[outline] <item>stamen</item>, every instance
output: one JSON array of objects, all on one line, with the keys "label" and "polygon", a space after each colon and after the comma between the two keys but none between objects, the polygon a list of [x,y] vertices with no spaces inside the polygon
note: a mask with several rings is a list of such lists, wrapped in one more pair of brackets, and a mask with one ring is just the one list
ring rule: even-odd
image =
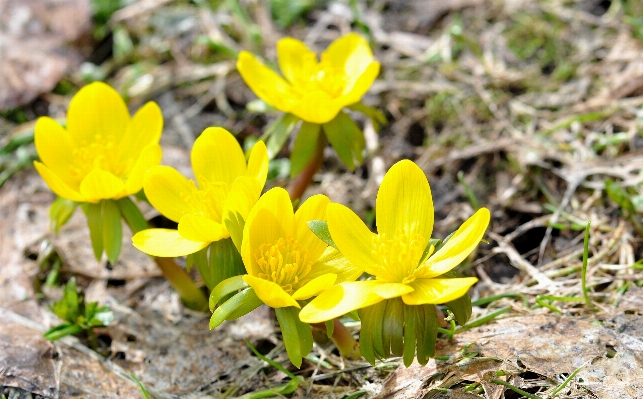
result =
[{"label": "stamen", "polygon": [[426,242],[425,238],[419,235],[410,236],[399,229],[390,239],[385,233],[373,237],[373,249],[371,253],[373,257],[377,262],[378,269],[377,278],[388,282],[403,283],[411,283],[415,278],[414,273],[418,267],[424,248]]},{"label": "stamen", "polygon": [[258,277],[275,283],[281,286],[287,293],[291,293],[305,284],[309,280],[305,278],[311,270],[311,266],[312,262],[308,251],[302,248],[300,244],[289,236],[284,238],[279,238],[276,243],[270,244],[262,244],[255,252],[255,256],[259,269]]}]

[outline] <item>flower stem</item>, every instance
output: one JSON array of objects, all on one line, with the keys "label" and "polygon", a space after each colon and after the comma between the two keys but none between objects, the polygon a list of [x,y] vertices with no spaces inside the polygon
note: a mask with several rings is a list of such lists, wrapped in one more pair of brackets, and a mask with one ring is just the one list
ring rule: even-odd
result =
[{"label": "flower stem", "polygon": [[317,143],[312,157],[300,173],[291,180],[288,186],[288,191],[293,202],[297,200],[301,199],[306,189],[311,183],[315,173],[318,171],[322,164],[324,159],[323,154],[327,141],[323,132],[320,132],[318,136]]},{"label": "flower stem", "polygon": [[208,308],[208,301],[204,294],[186,272],[175,262],[173,258],[152,257],[164,276],[179,295],[186,306],[191,309],[205,312]]},{"label": "flower stem", "polygon": [[[333,319],[334,326],[333,329],[332,339],[340,353],[344,358],[355,359],[361,357],[361,353],[359,344],[347,328],[337,319]],[[325,332],[326,331],[326,327],[324,323],[313,323],[311,326]]]}]

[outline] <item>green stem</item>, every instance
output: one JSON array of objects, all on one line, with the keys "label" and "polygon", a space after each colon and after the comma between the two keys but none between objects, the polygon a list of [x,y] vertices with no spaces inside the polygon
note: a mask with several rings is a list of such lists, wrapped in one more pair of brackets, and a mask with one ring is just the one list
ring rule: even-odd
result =
[{"label": "green stem", "polygon": [[322,164],[324,158],[323,153],[326,146],[326,136],[320,131],[318,138],[314,154],[301,172],[297,176],[293,178],[288,186],[288,191],[293,202],[299,199],[301,199],[306,189],[311,183],[315,173],[318,171]]},{"label": "green stem", "polygon": [[[334,325],[333,330],[332,339],[343,358],[354,359],[361,357],[361,353],[359,345],[351,333],[337,318],[333,320]],[[326,328],[325,323],[315,323],[310,326],[326,332]]]},{"label": "green stem", "polygon": [[[208,300],[201,290],[190,277],[187,272],[176,263],[173,258],[152,257],[164,276],[180,296],[185,305],[191,309],[201,311],[208,311]],[[121,214],[128,225],[133,234],[149,228],[148,222],[144,217],[137,206],[127,197],[117,200]]]}]

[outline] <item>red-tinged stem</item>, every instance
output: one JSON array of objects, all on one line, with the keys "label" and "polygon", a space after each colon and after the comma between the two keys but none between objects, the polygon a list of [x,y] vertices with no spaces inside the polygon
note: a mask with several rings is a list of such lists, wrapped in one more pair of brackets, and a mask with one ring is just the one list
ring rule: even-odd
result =
[{"label": "red-tinged stem", "polygon": [[[354,359],[361,357],[361,353],[359,344],[347,328],[337,319],[333,319],[334,326],[333,330],[332,339],[343,358]],[[324,323],[315,323],[310,325],[325,332],[327,331]]]},{"label": "red-tinged stem", "polygon": [[326,143],[326,138],[323,132],[319,132],[317,143],[313,155],[302,171],[289,182],[288,191],[293,202],[302,198],[305,191],[311,183],[315,173],[318,171],[322,164],[324,159],[323,154]]}]

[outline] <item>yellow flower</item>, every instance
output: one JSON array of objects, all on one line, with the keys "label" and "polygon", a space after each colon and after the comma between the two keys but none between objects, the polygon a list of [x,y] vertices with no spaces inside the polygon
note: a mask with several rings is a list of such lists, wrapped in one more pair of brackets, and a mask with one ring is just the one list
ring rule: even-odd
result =
[{"label": "yellow flower", "polygon": [[331,43],[327,50],[321,54],[321,59],[318,63],[316,54],[300,41],[293,38],[284,38],[277,43],[277,53],[279,65],[284,78],[278,75],[255,58],[251,53],[244,51],[239,54],[237,67],[246,84],[265,102],[286,113],[291,113],[305,121],[318,124],[326,123],[332,120],[344,107],[358,102],[372,84],[379,72],[380,64],[374,60],[371,50],[366,40],[357,34],[353,33],[344,36]]},{"label": "yellow flower", "polygon": [[481,208],[461,226],[436,253],[431,245],[425,253],[432,232],[434,212],[430,188],[425,175],[420,168],[411,161],[403,160],[394,165],[386,174],[379,190],[376,202],[376,220],[379,234],[372,233],[355,213],[341,204],[329,204],[327,209],[328,227],[334,241],[343,255],[352,263],[376,278],[371,280],[344,283],[325,291],[300,311],[300,319],[308,324],[332,319],[357,309],[365,308],[387,299],[401,297],[405,305],[442,304],[461,297],[478,280],[474,277],[460,278],[446,278],[442,276],[462,262],[475,248],[481,240],[490,220],[490,212],[485,208]]},{"label": "yellow flower", "polygon": [[42,162],[35,161],[34,165],[39,173],[52,190],[61,197],[78,202],[98,203],[103,199],[118,199],[135,193],[141,190],[145,172],[151,167],[160,163],[162,154],[161,148],[158,144],[163,126],[162,110],[153,102],[148,102],[131,118],[125,102],[115,90],[103,83],[96,82],[83,87],[72,99],[68,109],[66,129],[50,117],[40,117],[36,123],[34,136],[36,149]]},{"label": "yellow flower", "polygon": [[224,129],[211,127],[206,129],[195,141],[191,154],[191,162],[198,186],[194,181],[187,179],[173,168],[166,166],[158,166],[150,170],[144,178],[144,191],[149,201],[161,214],[178,223],[178,230],[166,229],[150,229],[139,232],[133,238],[134,246],[147,254],[164,257],[177,257],[197,252],[213,242],[230,237],[225,221],[231,217],[238,215],[245,219],[260,195],[266,180],[268,168],[268,158],[264,142],[258,141],[253,147],[247,163],[243,151],[234,136]]},{"label": "yellow flower", "polygon": [[298,300],[306,300],[329,288],[337,282],[356,280],[362,271],[351,265],[332,248],[316,236],[306,223],[311,220],[325,220],[326,209],[329,199],[321,194],[308,198],[294,214],[292,204],[286,189],[274,188],[263,195],[249,214],[244,230],[241,254],[248,274],[242,278],[253,289],[260,300],[272,308],[294,307],[299,308]]}]

